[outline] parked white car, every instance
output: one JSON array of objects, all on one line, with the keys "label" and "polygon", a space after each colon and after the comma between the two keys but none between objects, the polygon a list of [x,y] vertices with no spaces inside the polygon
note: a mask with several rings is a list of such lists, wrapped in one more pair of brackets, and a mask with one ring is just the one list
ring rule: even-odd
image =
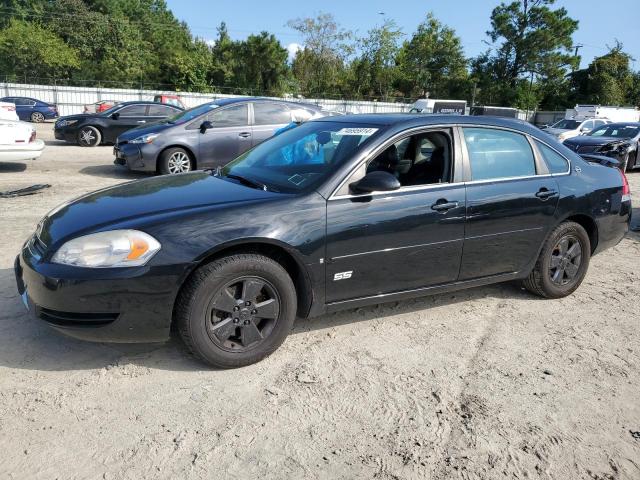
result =
[{"label": "parked white car", "polygon": [[565,118],[544,129],[544,131],[556,137],[561,142],[567,139],[588,133],[593,130],[611,122],[610,120],[601,118],[579,119],[575,119]]},{"label": "parked white car", "polygon": [[26,122],[11,120],[0,120],[0,161],[17,161],[33,159],[40,157],[45,146],[44,141],[36,138],[36,131],[34,126]]},{"label": "parked white car", "polygon": [[18,121],[19,119],[18,114],[17,116],[16,108],[15,104],[8,102],[0,102],[0,120],[11,120]]}]

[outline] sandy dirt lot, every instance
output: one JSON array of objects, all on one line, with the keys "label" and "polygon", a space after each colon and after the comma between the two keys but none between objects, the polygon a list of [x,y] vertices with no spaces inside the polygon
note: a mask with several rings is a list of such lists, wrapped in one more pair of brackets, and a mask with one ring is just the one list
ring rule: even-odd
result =
[{"label": "sandy dirt lot", "polygon": [[[16,291],[12,267],[22,242],[32,233],[38,220],[57,204],[91,190],[141,177],[112,166],[111,146],[86,149],[54,141],[50,124],[38,127],[48,146],[39,161],[0,165],[0,191],[49,182],[52,188],[31,197],[0,200],[0,479],[274,478],[310,479],[357,478],[402,479],[640,479],[640,235],[632,232],[615,248],[595,257],[583,286],[571,297],[556,301],[540,300],[512,283],[348,311],[298,323],[287,341],[274,355],[259,364],[233,371],[211,371],[190,357],[177,339],[162,345],[112,345],[85,343],[58,335],[26,314]],[[631,186],[640,198],[640,172],[629,175]]]}]

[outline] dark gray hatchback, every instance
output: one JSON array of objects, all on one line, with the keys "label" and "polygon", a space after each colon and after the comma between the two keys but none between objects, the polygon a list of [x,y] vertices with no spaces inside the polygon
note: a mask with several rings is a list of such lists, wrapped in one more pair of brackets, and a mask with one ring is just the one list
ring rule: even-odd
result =
[{"label": "dark gray hatchback", "polygon": [[302,122],[325,115],[320,108],[313,105],[258,98],[234,98],[218,100],[201,105],[181,113],[165,121],[128,131],[118,137],[114,150],[115,159],[114,163],[126,166],[131,170],[172,174],[182,173],[197,169],[212,168],[226,164],[249,149],[270,137],[279,129],[293,122]]}]

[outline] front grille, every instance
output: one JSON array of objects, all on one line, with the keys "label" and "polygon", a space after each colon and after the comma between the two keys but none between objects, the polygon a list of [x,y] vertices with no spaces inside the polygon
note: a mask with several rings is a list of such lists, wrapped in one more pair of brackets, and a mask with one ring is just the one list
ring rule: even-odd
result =
[{"label": "front grille", "polygon": [[41,307],[38,310],[38,317],[43,320],[55,325],[66,327],[78,326],[79,327],[97,327],[107,325],[115,321],[118,317],[119,313],[82,313],[64,312]]}]

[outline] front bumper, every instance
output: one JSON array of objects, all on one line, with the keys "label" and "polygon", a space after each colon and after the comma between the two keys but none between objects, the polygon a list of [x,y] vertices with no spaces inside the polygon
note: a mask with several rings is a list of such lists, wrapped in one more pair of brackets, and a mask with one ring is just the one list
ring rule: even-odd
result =
[{"label": "front bumper", "polygon": [[131,170],[135,171],[154,172],[156,171],[156,157],[155,153],[149,153],[145,151],[148,146],[128,143],[115,144],[113,152],[115,158],[114,160],[114,164],[125,166]]},{"label": "front bumper", "polygon": [[54,135],[57,140],[62,140],[71,143],[77,143],[77,134],[75,130],[68,127],[54,127]]},{"label": "front bumper", "polygon": [[169,339],[173,306],[183,271],[178,268],[158,267],[144,267],[120,269],[91,269],[72,267],[44,262],[38,254],[33,252],[33,238],[25,246],[15,261],[14,268],[18,292],[32,314],[59,332],[82,340],[119,343],[160,342]]}]

